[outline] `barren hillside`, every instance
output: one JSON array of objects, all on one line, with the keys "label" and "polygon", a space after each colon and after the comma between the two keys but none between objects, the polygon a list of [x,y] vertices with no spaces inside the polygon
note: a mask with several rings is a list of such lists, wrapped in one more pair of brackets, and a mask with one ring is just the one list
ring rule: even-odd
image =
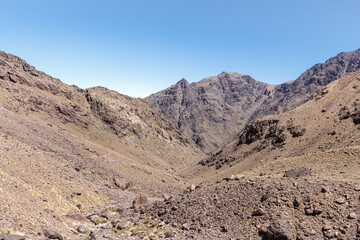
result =
[{"label": "barren hillside", "polygon": [[70,86],[39,71],[16,56],[0,52],[0,185],[1,221],[2,231],[24,231],[27,235],[43,239],[43,228],[49,227],[56,228],[70,239],[74,239],[72,229],[80,222],[87,222],[82,215],[94,207],[104,206],[113,201],[129,206],[134,197],[140,192],[152,197],[161,197],[164,192],[173,193],[183,188],[184,181],[172,174],[177,170],[202,157],[202,153],[166,119],[142,99],[134,99],[104,88],[81,89],[75,86]]},{"label": "barren hillside", "polygon": [[165,90],[147,97],[145,100],[155,107],[169,119],[177,125],[179,129],[195,143],[208,153],[220,147],[224,144],[232,140],[235,136],[234,129],[241,129],[244,123],[248,122],[251,115],[255,110],[262,103],[273,87],[265,83],[259,82],[248,76],[235,73],[227,73],[223,72],[217,76],[204,79],[197,83],[189,83],[184,79]]},{"label": "barren hillside", "polygon": [[[337,178],[359,181],[358,175],[360,155],[360,133],[359,116],[360,104],[359,100],[360,92],[360,72],[356,72],[335,81],[317,92],[303,105],[291,111],[278,115],[272,115],[258,119],[245,127],[242,133],[229,144],[200,162],[198,166],[192,169],[191,176],[199,181],[204,177],[214,179],[231,174],[248,171],[257,174],[282,174],[284,170],[292,167],[305,165],[314,170],[313,174],[322,179]],[[342,174],[343,168],[347,169],[346,174]]]}]

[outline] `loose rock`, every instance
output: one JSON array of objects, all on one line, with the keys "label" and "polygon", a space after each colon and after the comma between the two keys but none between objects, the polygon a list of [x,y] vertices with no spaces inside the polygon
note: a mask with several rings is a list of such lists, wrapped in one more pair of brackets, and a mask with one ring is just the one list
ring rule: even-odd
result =
[{"label": "loose rock", "polygon": [[138,195],[140,196],[135,197],[132,204],[132,208],[134,209],[138,209],[147,204],[148,202],[148,201],[147,197],[143,195]]},{"label": "loose rock", "polygon": [[45,228],[43,231],[44,235],[49,239],[52,239],[63,240],[63,237],[57,230],[49,228]]},{"label": "loose rock", "polygon": [[266,233],[267,239],[282,240],[292,240],[293,238],[293,236],[290,225],[285,221],[281,220],[274,220],[270,225]]},{"label": "loose rock", "polygon": [[284,177],[300,177],[308,175],[311,173],[310,170],[304,167],[296,167],[298,168],[294,168],[287,171],[285,171]]},{"label": "loose rock", "polygon": [[122,178],[114,178],[114,183],[119,189],[124,190],[128,189],[129,188],[131,184],[130,181],[126,180],[128,179]]}]

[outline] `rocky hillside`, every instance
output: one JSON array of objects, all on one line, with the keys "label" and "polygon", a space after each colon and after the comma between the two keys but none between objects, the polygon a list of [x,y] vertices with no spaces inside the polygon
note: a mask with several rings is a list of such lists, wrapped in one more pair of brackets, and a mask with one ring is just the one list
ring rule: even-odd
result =
[{"label": "rocky hillside", "polygon": [[353,180],[360,180],[357,174],[360,170],[358,162],[360,158],[360,122],[359,118],[360,110],[360,73],[359,71],[335,81],[317,92],[304,104],[294,110],[278,115],[271,115],[257,120],[246,126],[242,133],[229,144],[200,162],[198,166],[191,169],[191,176],[201,182],[203,178],[217,179],[231,174],[248,171],[256,175],[260,174],[281,175],[284,170],[293,167],[306,167],[313,170],[313,175],[321,179],[335,178]]},{"label": "rocky hillside", "polygon": [[259,117],[272,114],[288,111],[304,103],[310,95],[331,82],[353,72],[360,70],[360,49],[353,52],[341,53],[323,63],[317,64],[302,74],[299,78],[294,81],[274,86],[256,81],[250,77],[234,73],[223,73],[215,77],[207,78],[196,83],[187,84],[186,80],[182,80],[169,88],[150,96],[145,99],[174,123],[183,132],[207,153],[215,150],[232,140],[247,124]]},{"label": "rocky hillside", "polygon": [[275,87],[272,95],[269,96],[253,114],[250,120],[252,120],[265,115],[280,113],[291,110],[302,104],[316,91],[325,86],[333,81],[352,73],[360,70],[360,49],[352,52],[343,52],[329,59],[324,63],[320,63],[315,65],[305,72],[298,78],[294,81],[287,83],[281,84]]},{"label": "rocky hillside", "polygon": [[255,80],[249,76],[235,73],[227,73],[223,72],[217,76],[204,79],[200,82],[189,84],[184,78],[176,84],[165,90],[150,96],[145,99],[178,126],[179,130],[185,133],[189,138],[206,152],[214,150],[233,139],[234,135],[234,129],[241,129],[244,123],[248,122],[251,115],[255,110],[265,99],[267,95],[271,93],[272,86]]},{"label": "rocky hillside", "polygon": [[[302,240],[325,239],[360,239],[359,213],[360,169],[359,163],[360,155],[360,70],[335,81],[314,93],[306,103],[295,109],[281,114],[263,117],[246,126],[234,141],[200,162],[177,173],[193,182],[184,192],[146,206],[142,206],[138,211],[132,211],[117,215],[118,223],[112,224],[110,228],[121,236],[138,238],[165,237],[176,239],[223,239]],[[130,218],[134,220],[125,224],[122,223]]]},{"label": "rocky hillside", "polygon": [[236,239],[245,240],[249,239],[260,240],[283,240],[358,239],[360,235],[360,229],[358,222],[360,211],[359,204],[359,196],[360,186],[353,183],[341,182],[331,182],[325,181],[317,182],[304,178],[290,178],[277,180],[259,177],[255,178],[244,178],[229,180],[221,180],[211,185],[199,187],[193,191],[163,202],[158,202],[144,211],[146,216],[158,222],[164,222],[172,226],[172,236],[178,236],[174,239]]},{"label": "rocky hillside", "polygon": [[200,150],[194,145],[157,111],[141,99],[134,99],[104,88],[81,89],[75,86],[70,86],[36,69],[14,55],[0,52],[0,205],[0,232],[22,232],[35,239],[44,239],[48,228],[56,228],[68,239],[74,239],[74,230],[79,223],[88,221],[84,218],[84,213],[95,207],[103,206],[113,201],[119,202],[121,206],[130,206],[133,199],[139,192],[145,193],[152,198],[161,197],[163,193],[173,193],[183,189],[184,181],[173,174],[176,170],[180,169],[203,156]]}]

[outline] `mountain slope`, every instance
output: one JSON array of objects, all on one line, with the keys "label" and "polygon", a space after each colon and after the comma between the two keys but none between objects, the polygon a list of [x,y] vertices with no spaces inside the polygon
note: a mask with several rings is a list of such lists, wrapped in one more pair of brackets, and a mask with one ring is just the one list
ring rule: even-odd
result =
[{"label": "mountain slope", "polygon": [[315,93],[306,103],[295,109],[285,113],[263,117],[246,126],[235,140],[198,164],[176,173],[191,180],[195,184],[190,186],[182,193],[144,207],[140,211],[118,216],[124,221],[130,219],[139,219],[124,227],[119,226],[115,232],[125,237],[136,235],[138,231],[142,231],[140,238],[156,238],[159,231],[165,232],[164,237],[179,239],[278,239],[291,240],[300,239],[304,240],[323,239],[358,239],[360,235],[358,223],[360,212],[359,202],[360,180],[360,99],[360,70],[333,82]]},{"label": "mountain slope", "polygon": [[250,174],[265,174],[283,176],[283,171],[293,167],[305,166],[313,170],[313,176],[320,179],[337,178],[346,179],[352,181],[360,181],[358,174],[360,170],[358,162],[360,158],[360,71],[335,81],[317,92],[304,104],[294,110],[278,115],[272,115],[261,118],[246,126],[243,132],[230,143],[209,157],[201,161],[199,165],[184,171],[196,181],[203,181],[203,179],[216,179],[233,174],[246,171]]},{"label": "mountain slope", "polygon": [[295,81],[274,86],[256,81],[250,77],[234,73],[223,73],[215,77],[208,78],[196,83],[189,84],[183,80],[167,89],[154,94],[145,99],[179,127],[180,130],[207,153],[214,151],[231,140],[249,123],[259,117],[288,111],[304,103],[311,94],[333,81],[353,72],[360,70],[360,49],[352,52],[341,53],[323,63],[317,64],[305,72]]},{"label": "mountain slope", "polygon": [[[167,120],[147,103],[140,99],[134,99],[100,87],[83,90],[75,86],[70,86],[39,71],[16,56],[0,52],[0,188],[1,217],[0,222],[3,231],[10,229],[21,231],[34,238],[44,239],[42,228],[52,227],[57,229],[69,239],[74,239],[74,230],[78,224],[89,224],[84,214],[94,207],[98,208],[113,201],[117,202],[121,208],[130,206],[133,199],[140,192],[152,197],[161,197],[164,192],[173,193],[181,190],[185,182],[172,174],[177,170],[202,157],[201,151],[192,144]],[[122,181],[130,182],[129,190],[123,191],[119,187]]]},{"label": "mountain slope", "polygon": [[325,86],[333,81],[352,73],[360,70],[360,49],[350,52],[343,52],[329,59],[324,63],[317,64],[312,67],[299,76],[296,80],[289,83],[284,83],[279,85],[274,88],[273,94],[269,96],[253,114],[250,120],[253,120],[259,117],[271,114],[276,114],[291,110],[302,104],[316,91]]},{"label": "mountain slope", "polygon": [[217,76],[204,79],[200,82],[189,84],[184,78],[176,84],[165,90],[150,96],[145,99],[173,122],[177,124],[178,128],[195,143],[202,148],[205,152],[209,152],[219,147],[223,144],[231,140],[234,136],[233,130],[241,128],[243,123],[248,122],[250,115],[254,111],[270,92],[273,87],[265,83],[258,82],[249,76],[235,73],[224,73]]}]

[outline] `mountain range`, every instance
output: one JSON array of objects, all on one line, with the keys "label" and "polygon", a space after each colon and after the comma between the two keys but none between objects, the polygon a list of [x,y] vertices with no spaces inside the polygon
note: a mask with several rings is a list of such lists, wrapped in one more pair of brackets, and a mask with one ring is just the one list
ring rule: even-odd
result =
[{"label": "mountain range", "polygon": [[360,70],[360,49],[352,52],[341,53],[323,63],[316,64],[295,80],[277,85],[272,85],[257,81],[247,75],[223,72],[217,76],[204,79],[190,84],[184,79],[164,90],[149,96],[144,99],[157,109],[191,140],[208,154],[229,142],[249,123],[259,117],[272,114],[276,114],[291,110],[302,104],[316,91],[333,81],[353,72]]}]

